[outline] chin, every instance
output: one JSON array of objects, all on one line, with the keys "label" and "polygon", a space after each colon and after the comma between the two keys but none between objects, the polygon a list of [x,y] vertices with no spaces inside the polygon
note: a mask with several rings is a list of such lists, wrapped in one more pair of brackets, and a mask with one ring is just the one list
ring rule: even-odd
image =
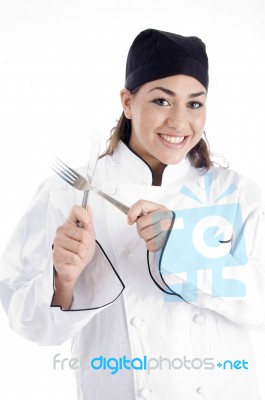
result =
[{"label": "chin", "polygon": [[158,156],[157,159],[162,163],[166,165],[170,165],[179,164],[187,156],[188,152],[183,149],[181,150],[176,151],[176,149],[173,150],[175,151],[171,151],[163,152],[159,154],[156,155]]},{"label": "chin", "polygon": [[166,165],[171,165],[178,164],[187,156],[185,155],[181,156],[176,158],[177,157],[168,158],[162,161],[161,162]]}]

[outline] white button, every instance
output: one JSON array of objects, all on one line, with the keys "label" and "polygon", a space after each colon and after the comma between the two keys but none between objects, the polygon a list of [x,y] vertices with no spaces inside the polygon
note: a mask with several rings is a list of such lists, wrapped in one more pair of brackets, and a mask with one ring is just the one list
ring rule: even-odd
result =
[{"label": "white button", "polygon": [[197,184],[200,188],[205,189],[205,185],[204,181],[200,179],[197,183]]},{"label": "white button", "polygon": [[198,387],[196,391],[197,394],[201,395],[205,395],[205,389],[202,387]]},{"label": "white button", "polygon": [[131,321],[131,325],[132,325],[137,328],[141,325],[142,321],[139,317],[136,316],[132,318]]},{"label": "white button", "polygon": [[112,195],[116,193],[117,192],[117,188],[113,185],[108,185],[110,186],[107,186],[106,190],[108,194]]},{"label": "white button", "polygon": [[125,248],[121,248],[119,251],[119,253],[120,257],[125,258],[127,257],[129,253],[127,249]]},{"label": "white button", "polygon": [[204,324],[205,320],[205,317],[202,315],[198,314],[193,317],[193,321],[197,324],[201,325]]},{"label": "white button", "polygon": [[150,391],[148,389],[145,388],[141,389],[140,394],[140,395],[143,399],[147,399],[149,397]]}]

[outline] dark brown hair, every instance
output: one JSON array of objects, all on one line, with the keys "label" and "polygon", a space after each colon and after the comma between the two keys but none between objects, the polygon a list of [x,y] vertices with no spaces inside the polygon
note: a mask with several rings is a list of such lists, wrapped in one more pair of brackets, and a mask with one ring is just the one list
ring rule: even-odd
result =
[{"label": "dark brown hair", "polygon": [[[118,121],[116,127],[112,128],[110,137],[108,140],[108,144],[106,149],[100,158],[106,155],[112,155],[120,140],[128,145],[131,133],[131,121],[125,117],[124,112],[122,114]],[[188,154],[191,164],[196,168],[205,168],[207,171],[213,164],[210,157],[210,153],[209,144],[204,131],[204,138],[201,138],[199,142],[192,148]]]}]

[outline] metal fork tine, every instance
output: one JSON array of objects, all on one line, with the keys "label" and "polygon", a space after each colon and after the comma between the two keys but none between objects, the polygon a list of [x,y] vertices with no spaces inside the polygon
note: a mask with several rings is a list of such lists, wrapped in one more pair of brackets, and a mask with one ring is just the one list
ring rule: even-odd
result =
[{"label": "metal fork tine", "polygon": [[59,172],[67,178],[72,182],[74,183],[77,179],[77,177],[67,171],[62,167],[57,165],[54,165],[54,171],[57,172],[57,171]]},{"label": "metal fork tine", "polygon": [[78,174],[76,172],[57,157],[56,156],[55,162],[57,162],[58,166],[59,166],[69,173],[71,176],[71,173],[76,180],[78,178]]},{"label": "metal fork tine", "polygon": [[51,165],[51,169],[65,181],[71,185],[73,185],[75,182],[75,178],[72,177],[67,175],[65,172],[65,171],[59,169],[58,167]]},{"label": "metal fork tine", "polygon": [[55,172],[59,171],[62,175],[60,175],[60,176],[64,175],[67,179],[68,178],[67,182],[72,184],[73,186],[74,184],[78,178],[78,174],[64,163],[57,157],[56,158],[54,161],[54,165],[52,165],[56,168]]}]

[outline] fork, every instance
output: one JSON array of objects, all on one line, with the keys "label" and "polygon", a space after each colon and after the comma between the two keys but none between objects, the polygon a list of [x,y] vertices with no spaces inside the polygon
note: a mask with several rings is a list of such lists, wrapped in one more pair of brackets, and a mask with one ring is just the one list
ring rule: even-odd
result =
[{"label": "fork", "polygon": [[[125,205],[107,194],[96,188],[91,185],[90,182],[81,175],[76,171],[68,166],[58,158],[54,158],[54,164],[50,166],[54,172],[59,175],[62,179],[75,188],[82,191],[87,192],[90,190],[94,192],[109,202],[125,214],[127,215],[129,208]],[[85,208],[86,201],[85,200],[85,195],[83,198],[82,206]]]}]

